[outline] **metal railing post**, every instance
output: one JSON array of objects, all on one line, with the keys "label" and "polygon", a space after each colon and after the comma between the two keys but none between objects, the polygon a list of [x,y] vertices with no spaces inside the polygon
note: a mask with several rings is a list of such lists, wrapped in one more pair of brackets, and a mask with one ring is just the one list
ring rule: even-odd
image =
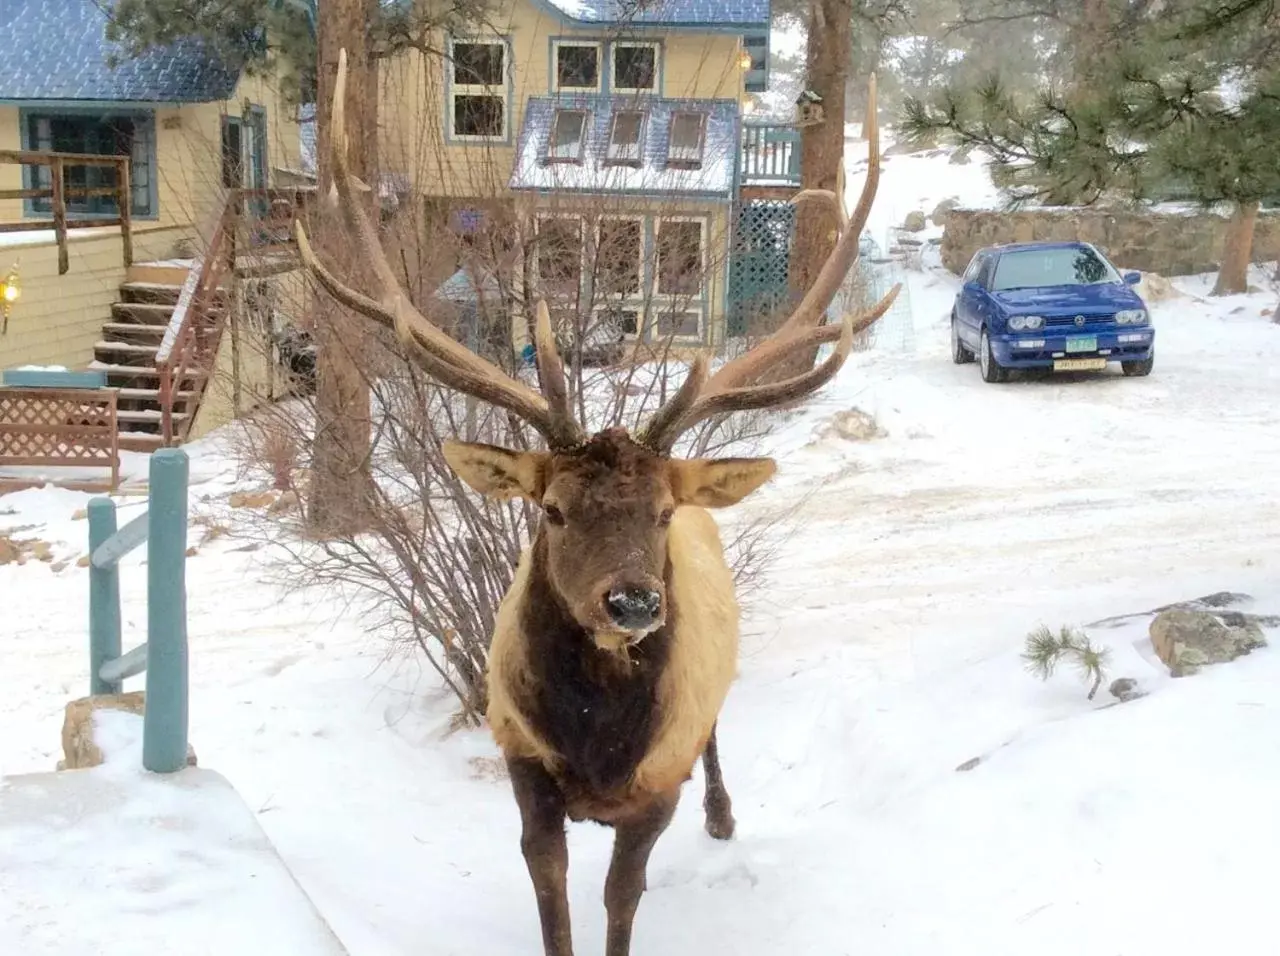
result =
[{"label": "metal railing post", "polygon": [[[121,656],[121,615],[118,565],[113,561],[109,567],[100,568],[93,565],[91,560],[89,568],[90,695],[121,693],[121,682],[109,682],[102,679],[100,673],[102,665]],[[107,497],[95,497],[87,506],[90,556],[117,532],[116,504]]]},{"label": "metal railing post", "polygon": [[186,766],[189,715],[185,572],[189,459],[181,448],[164,448],[153,452],[150,464],[150,531],[147,544],[148,599],[146,702],[144,725],[143,765],[149,772],[174,773]]}]

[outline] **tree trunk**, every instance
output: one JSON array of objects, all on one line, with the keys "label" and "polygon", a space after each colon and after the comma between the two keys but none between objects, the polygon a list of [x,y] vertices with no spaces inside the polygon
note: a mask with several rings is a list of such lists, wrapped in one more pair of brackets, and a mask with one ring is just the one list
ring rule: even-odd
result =
[{"label": "tree trunk", "polygon": [[[372,482],[369,460],[371,445],[370,388],[364,370],[368,321],[344,308],[322,292],[313,298],[316,357],[316,429],[312,452],[311,484],[307,498],[307,516],[310,533],[323,537],[358,530],[367,518]],[[368,289],[366,269],[359,268],[350,242],[339,224],[339,216],[327,203],[335,172],[329,157],[331,137],[347,134],[347,159],[351,173],[375,189],[367,195],[372,209],[376,208],[377,162],[377,67],[368,45],[370,19],[376,12],[378,0],[327,0],[319,5],[319,85],[317,106],[318,202],[314,217],[318,226],[315,243],[325,258],[356,287]],[[345,105],[347,130],[331,129],[332,100],[341,48],[346,48],[348,65]]]},{"label": "tree trunk", "polygon": [[[835,190],[837,183],[837,173],[843,161],[847,85],[852,45],[852,24],[853,8],[851,0],[813,0],[809,13],[806,67],[806,87],[822,95],[824,115],[823,123],[801,128],[801,180],[803,189]],[[838,220],[834,209],[828,203],[813,201],[800,204],[797,209],[795,235],[790,254],[789,281],[792,303],[796,305],[815,280],[837,239]],[[796,374],[812,367],[818,351],[814,350],[796,356],[778,375]]]},{"label": "tree trunk", "polygon": [[1251,260],[1254,233],[1259,206],[1257,201],[1238,203],[1226,230],[1221,266],[1211,295],[1218,296],[1240,294],[1248,291],[1248,270]]}]

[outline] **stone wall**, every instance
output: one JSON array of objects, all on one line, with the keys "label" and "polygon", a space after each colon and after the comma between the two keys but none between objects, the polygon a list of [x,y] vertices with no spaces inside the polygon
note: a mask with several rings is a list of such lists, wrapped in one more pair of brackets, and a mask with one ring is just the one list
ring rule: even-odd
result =
[{"label": "stone wall", "polygon": [[[947,213],[941,253],[943,263],[952,273],[961,274],[977,249],[997,243],[1052,240],[1088,240],[1104,252],[1119,269],[1152,272],[1167,276],[1185,275],[1217,271],[1228,219],[1209,213],[1157,213],[1143,210],[1052,208],[1010,212],[956,209]],[[1280,211],[1265,211],[1258,216],[1252,256],[1255,262],[1270,262],[1280,257]]]}]

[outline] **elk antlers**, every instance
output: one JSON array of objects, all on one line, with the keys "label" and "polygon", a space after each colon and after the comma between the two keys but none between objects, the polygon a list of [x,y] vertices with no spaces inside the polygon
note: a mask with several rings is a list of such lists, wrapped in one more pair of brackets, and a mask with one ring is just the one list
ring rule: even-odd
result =
[{"label": "elk antlers", "polygon": [[[817,320],[833,301],[848,272],[858,258],[860,237],[868,218],[878,184],[880,169],[878,125],[876,118],[876,86],[874,73],[870,78],[867,129],[869,156],[867,175],[859,201],[851,217],[844,212],[843,171],[838,169],[835,191],[805,190],[793,197],[793,203],[816,198],[831,202],[836,206],[840,238],[816,279],[794,312],[773,335],[749,351],[725,364],[708,380],[706,357],[698,356],[681,388],[658,410],[639,436],[639,442],[667,454],[681,434],[708,417],[725,412],[765,408],[795,400],[822,387],[837,373],[852,349],[853,336],[873,324],[889,310],[901,287],[898,283],[874,307],[860,314],[846,315],[840,324],[820,325]],[[783,381],[761,384],[764,374],[790,356],[832,341],[837,343],[833,354],[813,369]]]},{"label": "elk antlers", "polygon": [[535,330],[536,361],[543,391],[541,395],[447,335],[414,307],[398,283],[367,211],[355,194],[362,187],[347,166],[345,120],[346,50],[340,51],[334,94],[330,142],[334,184],[343,220],[369,258],[381,297],[376,300],[343,284],[316,256],[300,221],[294,224],[301,259],[320,283],[338,302],[394,331],[426,372],[448,387],[509,410],[535,428],[552,448],[578,444],[585,436],[571,411],[562,363],[555,345],[549,311],[544,301],[538,303]]},{"label": "elk antlers", "polygon": [[[838,325],[820,322],[858,256],[860,235],[866,223],[878,184],[880,167],[875,78],[871,76],[867,134],[870,156],[863,192],[851,217],[844,213],[843,174],[838,175],[835,191],[804,190],[792,202],[821,199],[836,205],[840,237],[814,283],[790,317],[772,337],[722,367],[709,379],[706,356],[696,358],[682,387],[656,412],[637,438],[660,453],[669,453],[681,433],[715,414],[780,405],[813,392],[833,378],[851,351],[854,335],[870,326],[889,309],[901,286],[897,285],[871,310],[846,316]],[[540,432],[551,449],[571,448],[587,437],[573,414],[545,300],[538,300],[534,340],[541,395],[449,336],[413,306],[395,276],[372,221],[357,194],[373,192],[350,173],[347,161],[345,124],[346,50],[340,51],[333,102],[330,144],[334,189],[343,220],[370,261],[379,294],[377,300],[344,284],[317,258],[301,222],[294,223],[301,260],[331,296],[344,305],[395,332],[423,370],[446,386],[508,410]],[[783,381],[760,383],[765,374],[789,356],[835,341],[835,352],[817,367]]]}]

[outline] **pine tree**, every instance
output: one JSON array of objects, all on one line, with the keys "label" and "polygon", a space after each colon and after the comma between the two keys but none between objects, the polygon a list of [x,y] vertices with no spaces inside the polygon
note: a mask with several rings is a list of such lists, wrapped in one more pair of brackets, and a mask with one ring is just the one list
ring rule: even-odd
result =
[{"label": "pine tree", "polygon": [[[909,98],[903,108],[903,126],[908,135],[922,139],[944,135],[957,143],[986,147],[1002,166],[1001,177],[1017,199],[1057,200],[1065,194],[1084,204],[1111,197],[1142,201],[1180,195],[1205,207],[1226,204],[1233,210],[1215,295],[1246,291],[1254,225],[1260,201],[1280,195],[1280,168],[1271,160],[1280,145],[1280,74],[1273,62],[1280,47],[1280,13],[1268,0],[1173,0],[1160,6],[1160,15],[1131,19],[1123,47],[1109,48],[1074,85],[1048,85],[1029,98],[1011,93],[997,77],[965,89],[948,88],[930,100]],[[1115,15],[1131,15],[1137,5],[1126,0],[1108,0]]]},{"label": "pine tree", "polygon": [[1026,645],[1022,657],[1029,671],[1044,680],[1052,676],[1061,661],[1066,660],[1075,665],[1081,676],[1089,685],[1088,699],[1092,700],[1105,677],[1110,658],[1109,649],[1095,647],[1085,634],[1065,626],[1056,634],[1046,627],[1041,627],[1027,636]]}]

